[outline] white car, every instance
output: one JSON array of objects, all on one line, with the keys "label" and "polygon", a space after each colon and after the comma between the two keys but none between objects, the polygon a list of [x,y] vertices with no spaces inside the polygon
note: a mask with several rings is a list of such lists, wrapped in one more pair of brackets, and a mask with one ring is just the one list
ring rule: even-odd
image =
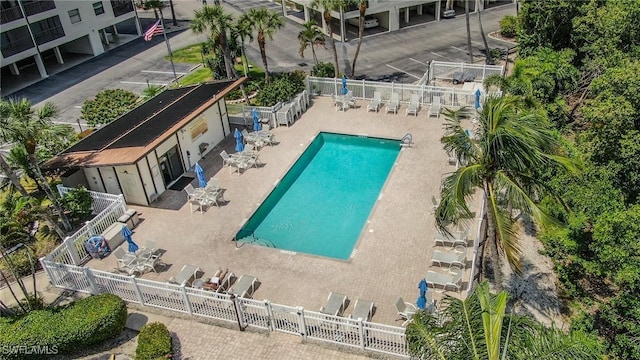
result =
[{"label": "white car", "polygon": [[[365,29],[378,27],[379,25],[378,19],[372,16],[365,16],[364,23],[364,27]],[[359,17],[355,17],[357,18],[352,18],[348,20],[350,24],[355,26],[359,26]]]}]

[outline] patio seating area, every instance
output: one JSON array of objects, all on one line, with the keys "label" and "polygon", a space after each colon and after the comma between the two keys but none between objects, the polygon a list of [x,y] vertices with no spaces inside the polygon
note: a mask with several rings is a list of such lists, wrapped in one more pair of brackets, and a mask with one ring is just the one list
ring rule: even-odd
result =
[{"label": "patio seating area", "polygon": [[[439,196],[441,176],[453,170],[439,140],[442,135],[442,120],[419,110],[417,116],[397,117],[392,113],[368,111],[366,105],[344,112],[326,112],[334,105],[331,97],[314,97],[310,107],[290,126],[268,130],[278,138],[277,146],[260,146],[246,153],[249,158],[259,159],[258,169],[232,167],[228,162],[235,161],[233,131],[219,146],[209,149],[205,157],[199,161],[208,179],[214,178],[218,186],[223,185],[225,204],[214,211],[206,211],[200,216],[191,216],[189,198],[184,191],[166,190],[151,207],[137,207],[141,220],[134,236],[135,240],[153,239],[164,252],[161,259],[168,265],[158,273],[149,270],[141,276],[147,279],[166,282],[172,276],[175,282],[194,285],[198,278],[208,279],[201,274],[191,277],[196,268],[214,278],[217,269],[232,269],[234,275],[225,276],[227,289],[239,296],[252,296],[259,283],[260,299],[316,310],[327,303],[327,293],[348,294],[361,306],[353,306],[352,316],[372,317],[368,304],[375,304],[375,322],[400,326],[395,305],[398,295],[413,304],[418,296],[417,283],[430,272],[449,277],[452,269],[445,266],[429,269],[434,250],[434,239],[437,233],[433,219],[431,196]],[[319,131],[355,134],[400,140],[405,134],[412,134],[413,147],[403,147],[349,259],[343,261],[255,245],[237,244],[232,239]],[[460,272],[460,280],[452,279],[458,287],[447,285],[447,294],[463,297],[469,281],[469,265]],[[88,267],[109,271],[116,267],[116,258],[111,254],[100,260],[90,260]],[[476,234],[478,219],[471,219],[468,234]],[[437,299],[443,295],[430,289],[427,294]],[[222,161],[219,156],[223,151],[229,156]],[[479,209],[480,199],[478,195],[474,209]],[[243,170],[240,177],[235,170]],[[198,185],[195,177],[191,185]]]}]

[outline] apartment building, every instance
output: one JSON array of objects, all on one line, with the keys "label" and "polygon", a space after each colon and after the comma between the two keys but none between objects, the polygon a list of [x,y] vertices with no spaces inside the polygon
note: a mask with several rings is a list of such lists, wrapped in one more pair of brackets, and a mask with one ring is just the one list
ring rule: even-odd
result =
[{"label": "apartment building", "polygon": [[[513,3],[517,0],[368,0],[366,14],[371,20],[372,28],[366,30],[365,33],[374,33],[395,31],[410,26],[432,21],[437,21],[456,16],[465,15],[465,1],[468,1],[470,12],[481,11],[490,7]],[[357,4],[353,4],[342,12],[332,12],[332,29],[337,38],[346,41],[357,36],[357,21],[354,20],[360,16]],[[319,10],[311,8],[312,0],[290,0],[301,8],[304,21],[314,20],[326,30],[327,26]]]},{"label": "apartment building", "polygon": [[141,36],[141,31],[132,0],[93,0],[79,1],[1,0],[0,5],[0,64],[2,68],[2,85],[37,81],[64,67],[65,63],[93,57],[101,54],[121,42],[122,38]]}]

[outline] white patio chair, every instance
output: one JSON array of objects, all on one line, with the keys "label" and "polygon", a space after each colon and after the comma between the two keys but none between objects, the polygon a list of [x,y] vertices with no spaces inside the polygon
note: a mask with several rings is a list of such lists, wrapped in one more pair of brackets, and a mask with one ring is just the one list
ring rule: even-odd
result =
[{"label": "white patio chair", "polygon": [[431,260],[434,265],[442,266],[443,264],[451,266],[458,266],[465,269],[467,258],[466,259],[467,247],[458,245],[455,248],[453,252],[446,252],[438,250],[434,250],[433,255]]},{"label": "white patio chair", "polygon": [[428,271],[427,275],[425,279],[428,285],[433,288],[436,288],[436,284],[441,287],[445,290],[449,287],[453,287],[458,293],[461,289],[461,285],[462,277],[463,273],[461,269],[454,267],[450,269],[448,274],[432,271]]},{"label": "white patio chair", "polygon": [[410,102],[406,110],[406,115],[413,114],[417,117],[419,106],[419,99],[418,95],[412,93]]},{"label": "white patio chair", "polygon": [[392,112],[396,115],[398,110],[399,104],[399,98],[397,93],[392,93],[388,104],[386,108],[386,113]]},{"label": "white patio chair", "polygon": [[258,279],[252,276],[248,275],[242,275],[228,291],[229,293],[233,293],[239,297],[245,298],[246,297],[250,298],[255,290],[256,284],[258,283]]},{"label": "white patio chair", "polygon": [[320,308],[320,312],[324,314],[336,316],[340,316],[346,307],[346,303],[348,299],[346,295],[341,294],[332,292],[330,292],[327,301],[326,305],[325,305]]},{"label": "white patio chair", "polygon": [[373,111],[378,112],[382,100],[381,98],[381,94],[379,91],[375,91],[370,103],[367,106],[367,111]]},{"label": "white patio chair", "polygon": [[349,318],[359,320],[366,321],[370,321],[373,312],[373,308],[374,304],[370,301],[360,299],[356,299],[353,312],[349,316]]},{"label": "white patio chair", "polygon": [[402,297],[398,297],[395,303],[395,305],[399,318],[399,319],[403,319],[406,321],[401,325],[404,326],[410,322],[415,314],[418,310],[414,304],[404,301]]},{"label": "white patio chair", "polygon": [[433,96],[433,101],[429,110],[428,115],[429,117],[434,116],[438,118],[441,111],[441,100],[439,96]]}]

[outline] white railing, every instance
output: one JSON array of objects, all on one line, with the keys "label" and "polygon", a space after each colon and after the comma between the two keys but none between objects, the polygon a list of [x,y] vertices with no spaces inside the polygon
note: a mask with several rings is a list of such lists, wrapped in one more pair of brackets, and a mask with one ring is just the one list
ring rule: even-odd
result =
[{"label": "white railing", "polygon": [[[111,204],[120,200],[121,195],[116,195],[105,193],[98,192],[87,190],[90,194],[92,198],[92,208],[94,214],[99,214]],[[63,196],[71,190],[74,189],[61,185],[57,185],[57,189],[60,195]]]},{"label": "white railing", "polygon": [[453,80],[454,73],[461,72],[473,73],[475,78],[474,82],[483,82],[488,77],[492,75],[497,75],[502,76],[504,73],[504,66],[495,65],[460,63],[456,63],[435,61],[431,61],[428,72],[429,76],[429,83],[436,79]]},{"label": "white railing", "polygon": [[[351,80],[347,79],[347,89],[351,91],[354,98],[369,100],[373,98],[375,92],[380,92],[383,102],[389,100],[392,93],[397,94],[401,103],[409,103],[412,95],[417,93],[421,105],[432,104],[434,96],[439,97],[442,105],[454,107],[469,106],[474,106],[475,102],[475,94],[474,90],[458,89],[451,87],[442,87],[423,85],[381,82],[377,82],[362,80]],[[311,94],[315,95],[332,96],[340,94],[343,86],[342,79],[334,78],[329,78],[307,77],[307,87]],[[484,101],[485,93],[483,91],[481,101]]]},{"label": "white railing", "polygon": [[[62,244],[55,248],[51,253],[46,256],[46,259],[60,264],[68,264],[79,265],[89,260],[90,256],[84,247],[84,243],[90,236],[100,234],[110,226],[117,221],[117,219],[125,213],[126,209],[126,205],[123,195],[115,195],[89,191],[93,201],[94,210],[101,209],[99,213],[73,234],[65,238]],[[71,189],[58,184],[58,190],[61,195],[65,194]]]},{"label": "white railing", "polygon": [[405,328],[328,315],[295,307],[273,304],[267,300],[262,301],[237,297],[233,295],[219,293],[111,273],[74,265],[58,263],[43,257],[41,263],[53,286],[91,294],[112,293],[130,302],[139,304],[237,324],[240,330],[250,326],[256,328],[298,335],[306,338],[354,348],[409,358],[405,335]]}]

